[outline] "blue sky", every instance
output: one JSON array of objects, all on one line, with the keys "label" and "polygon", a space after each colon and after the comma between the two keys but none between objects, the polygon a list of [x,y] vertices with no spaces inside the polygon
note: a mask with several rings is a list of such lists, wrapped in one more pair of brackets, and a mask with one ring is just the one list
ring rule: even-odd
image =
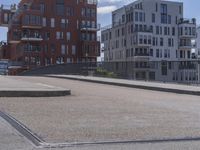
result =
[{"label": "blue sky", "polygon": [[[102,24],[101,25],[101,26],[105,26],[111,24],[111,13],[109,13],[113,10],[123,6],[131,2],[136,1],[134,0],[99,0],[98,9],[98,23]],[[193,17],[197,18],[197,21],[199,25],[200,23],[200,15],[199,11],[200,7],[200,0],[173,0],[175,1],[184,2],[184,17],[187,18],[193,18]],[[0,5],[2,4],[9,5],[14,3],[18,3],[20,1],[18,0],[0,0]],[[0,41],[6,39],[6,28],[0,28]]]}]

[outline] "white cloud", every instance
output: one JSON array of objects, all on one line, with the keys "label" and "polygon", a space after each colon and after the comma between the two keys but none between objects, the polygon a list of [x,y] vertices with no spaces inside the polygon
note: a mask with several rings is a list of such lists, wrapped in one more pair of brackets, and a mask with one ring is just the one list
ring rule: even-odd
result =
[{"label": "white cloud", "polygon": [[[103,6],[98,8],[97,10],[98,14],[105,14],[110,13],[118,8],[114,5],[111,6]],[[111,0],[113,1],[115,0]]]}]

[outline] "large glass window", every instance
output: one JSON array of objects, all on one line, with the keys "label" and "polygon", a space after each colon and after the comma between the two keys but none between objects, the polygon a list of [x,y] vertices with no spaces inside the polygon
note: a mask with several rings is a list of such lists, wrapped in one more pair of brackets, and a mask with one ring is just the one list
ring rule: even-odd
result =
[{"label": "large glass window", "polygon": [[168,18],[167,11],[167,4],[161,4],[161,23],[166,24],[167,24],[168,20],[166,19]]},{"label": "large glass window", "polygon": [[64,15],[65,13],[65,9],[64,0],[57,0],[56,3],[56,14],[59,15]]}]

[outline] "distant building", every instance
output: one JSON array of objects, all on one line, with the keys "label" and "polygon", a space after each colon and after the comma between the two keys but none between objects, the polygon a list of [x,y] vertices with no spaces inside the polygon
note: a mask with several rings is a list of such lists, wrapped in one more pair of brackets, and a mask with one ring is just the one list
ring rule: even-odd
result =
[{"label": "distant building", "polygon": [[113,12],[112,13],[112,23],[111,27],[106,28],[102,32],[102,42],[104,45],[104,56],[105,62],[114,64],[114,70],[119,73],[125,74],[129,78],[136,79],[180,82],[194,82],[198,80],[195,62],[193,64],[192,51],[193,46],[191,41],[196,38],[196,19],[184,19],[183,12],[183,4],[184,3],[160,0],[138,0]]},{"label": "distant building", "polygon": [[197,28],[197,33],[196,46],[196,51],[198,59],[200,59],[200,27]]},{"label": "distant building", "polygon": [[6,75],[8,72],[9,63],[8,60],[0,60],[0,75]]},{"label": "distant building", "polygon": [[27,0],[21,0],[18,6],[12,5],[8,8],[2,5],[0,8],[0,26],[8,27],[8,34],[7,45],[2,46],[0,50],[4,55],[7,58],[12,62],[21,64],[21,67],[29,69],[42,66],[67,63],[74,63],[90,61],[96,62],[97,58],[100,54],[100,43],[97,39],[97,32],[98,28],[97,21],[97,0]]}]

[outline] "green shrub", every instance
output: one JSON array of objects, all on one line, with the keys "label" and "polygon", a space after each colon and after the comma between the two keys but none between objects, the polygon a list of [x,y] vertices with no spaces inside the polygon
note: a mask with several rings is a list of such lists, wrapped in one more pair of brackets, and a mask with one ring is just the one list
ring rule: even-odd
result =
[{"label": "green shrub", "polygon": [[101,68],[97,68],[96,73],[96,75],[98,75],[110,78],[116,78],[117,76],[114,72],[110,72],[106,70]]}]

